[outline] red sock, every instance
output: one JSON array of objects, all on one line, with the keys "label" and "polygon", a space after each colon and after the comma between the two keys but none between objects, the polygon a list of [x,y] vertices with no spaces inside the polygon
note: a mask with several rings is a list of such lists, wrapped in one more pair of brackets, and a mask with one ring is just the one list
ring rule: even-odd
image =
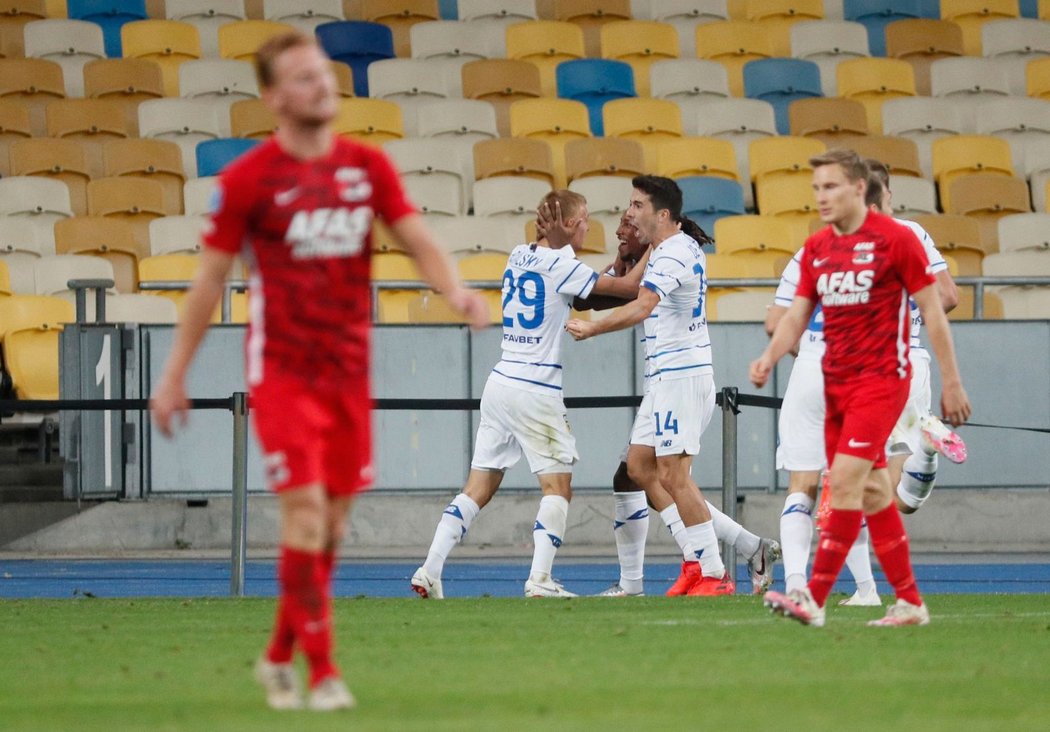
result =
[{"label": "red sock", "polygon": [[290,663],[293,657],[295,634],[288,613],[286,600],[283,595],[278,600],[276,608],[274,628],[270,644],[266,653],[267,659],[273,663]]},{"label": "red sock", "polygon": [[920,605],[922,600],[917,588],[910,560],[908,539],[897,507],[893,503],[878,513],[867,516],[868,525],[872,547],[882,567],[888,582],[893,586],[897,597],[915,605]]},{"label": "red sock", "polygon": [[321,554],[322,575],[326,585],[331,588],[337,558],[335,550],[327,549]]},{"label": "red sock", "polygon": [[820,534],[820,539],[814,561],[811,579],[808,586],[813,597],[819,606],[823,607],[830,592],[845,562],[848,552],[859,534],[863,518],[861,510],[848,510],[832,508],[828,514],[826,522]]},{"label": "red sock", "polygon": [[300,647],[307,659],[310,670],[310,686],[315,686],[325,678],[339,675],[332,661],[332,643],[330,599],[327,583],[323,581],[322,554],[283,548],[280,577],[289,619]]}]

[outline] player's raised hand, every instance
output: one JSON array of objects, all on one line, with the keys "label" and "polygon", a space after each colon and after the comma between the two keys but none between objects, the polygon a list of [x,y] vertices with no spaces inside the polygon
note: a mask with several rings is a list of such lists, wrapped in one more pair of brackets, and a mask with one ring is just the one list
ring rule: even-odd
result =
[{"label": "player's raised hand", "polygon": [[477,292],[465,288],[461,288],[448,294],[448,301],[455,310],[466,318],[468,325],[475,330],[479,330],[491,324],[490,312],[487,301]]},{"label": "player's raised hand", "polygon": [[584,340],[594,335],[597,331],[597,327],[593,322],[576,319],[570,319],[566,325],[566,330],[575,340],[579,341]]},{"label": "player's raised hand", "polygon": [[162,434],[166,437],[171,437],[174,433],[176,419],[179,427],[183,427],[187,424],[188,411],[190,404],[185,392],[183,382],[163,377],[150,398],[150,407],[154,421]]},{"label": "player's raised hand", "polygon": [[[553,208],[545,201],[537,210],[537,238],[546,239],[552,248],[559,248],[569,243],[573,235],[573,229],[566,226],[559,201],[555,200]],[[577,222],[578,227],[581,222]]]},{"label": "player's raised hand", "polygon": [[941,409],[944,420],[956,427],[965,423],[971,415],[972,408],[967,395],[961,383],[947,384],[942,388],[941,401]]},{"label": "player's raised hand", "polygon": [[759,388],[764,387],[769,378],[773,365],[770,358],[764,354],[756,359],[750,364],[749,373],[749,378],[753,385]]}]

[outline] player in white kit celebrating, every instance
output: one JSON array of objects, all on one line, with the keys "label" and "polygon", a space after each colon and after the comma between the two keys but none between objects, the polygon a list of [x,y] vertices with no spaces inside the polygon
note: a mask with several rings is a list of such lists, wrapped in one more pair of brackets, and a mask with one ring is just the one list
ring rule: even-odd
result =
[{"label": "player in white kit celebrating", "polygon": [[534,527],[534,558],[525,589],[526,597],[575,597],[551,576],[553,560],[564,539],[571,491],[571,470],[578,457],[562,396],[561,340],[573,299],[594,293],[624,296],[637,292],[641,278],[641,269],[622,278],[602,278],[575,257],[575,251],[582,243],[589,227],[586,199],[577,193],[562,190],[549,193],[543,202],[557,201],[572,235],[568,244],[548,246],[545,239],[513,249],[503,276],[503,330],[502,357],[489,376],[481,400],[480,421],[469,475],[463,491],[455,496],[442,515],[425,563],[412,575],[411,589],[424,598],[440,599],[444,596],[441,578],[445,561],[454,546],[463,539],[476,515],[496,494],[505,472],[525,456],[543,494]]},{"label": "player in white kit celebrating", "polygon": [[736,589],[722,562],[711,513],[690,474],[692,459],[699,453],[702,432],[710,420],[716,404],[710,341],[707,329],[705,305],[706,281],[706,258],[698,242],[680,229],[691,223],[682,216],[682,193],[674,181],[667,178],[646,175],[635,177],[627,219],[637,227],[641,241],[650,243],[652,250],[636,299],[600,321],[570,320],[566,329],[578,340],[646,323],[647,362],[650,384],[638,412],[632,432],[627,461],[630,478],[643,487],[655,480],[669,493],[678,509],[701,576],[688,595],[731,595]]}]

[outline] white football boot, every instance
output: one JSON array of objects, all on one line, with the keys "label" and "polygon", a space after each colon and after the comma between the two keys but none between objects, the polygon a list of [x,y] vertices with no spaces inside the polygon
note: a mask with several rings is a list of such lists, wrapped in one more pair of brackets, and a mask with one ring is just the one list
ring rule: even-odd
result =
[{"label": "white football boot", "polygon": [[298,677],[294,665],[290,663],[283,664],[271,662],[263,655],[257,661],[254,668],[254,676],[257,682],[265,689],[268,707],[277,710],[289,710],[300,709],[304,706]]},{"label": "white football boot", "polygon": [[444,598],[443,594],[442,581],[431,577],[422,566],[416,570],[411,579],[411,589],[424,599],[432,599],[439,600]]},{"label": "white football boot", "polygon": [[548,576],[545,581],[536,581],[531,578],[527,580],[524,586],[524,593],[526,598],[573,598],[579,596],[565,589],[563,585],[552,577]]},{"label": "white football boot", "polygon": [[773,585],[773,565],[782,555],[780,544],[774,539],[767,539],[763,538],[760,542],[760,547],[752,557],[748,560],[747,567],[748,574],[752,582],[753,594],[762,594]]},{"label": "white football boot", "polygon": [[597,597],[635,597],[644,596],[644,592],[630,593],[623,589],[619,583],[615,583],[601,592],[594,595]]},{"label": "white football boot", "polygon": [[310,710],[317,711],[333,711],[343,709],[349,709],[355,707],[356,701],[341,678],[333,676],[325,679],[311,690],[307,705]]},{"label": "white football boot", "polygon": [[804,625],[816,627],[823,627],[825,623],[825,609],[817,604],[807,587],[785,594],[773,591],[767,592],[764,597],[764,605],[769,608],[772,613],[796,620]]},{"label": "white football boot", "polygon": [[888,607],[885,617],[870,621],[866,625],[874,627],[896,627],[912,625],[927,625],[930,621],[930,616],[925,602],[917,606],[902,599],[897,599],[896,603]]}]

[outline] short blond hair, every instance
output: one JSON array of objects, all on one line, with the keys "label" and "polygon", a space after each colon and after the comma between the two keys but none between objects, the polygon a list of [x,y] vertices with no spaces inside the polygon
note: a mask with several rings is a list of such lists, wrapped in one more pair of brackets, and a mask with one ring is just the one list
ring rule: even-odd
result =
[{"label": "short blond hair", "polygon": [[276,83],[274,68],[277,58],[282,54],[290,49],[308,46],[321,47],[315,37],[299,31],[292,31],[271,37],[258,48],[254,57],[254,66],[260,88],[264,89],[272,87]]},{"label": "short blond hair", "polygon": [[828,165],[839,164],[846,176],[852,182],[862,180],[866,181],[869,173],[868,167],[855,151],[842,149],[833,149],[819,155],[810,158],[809,163],[814,169]]},{"label": "short blond hair", "polygon": [[582,195],[576,192],[565,189],[558,189],[550,192],[544,196],[539,205],[541,209],[545,204],[553,213],[556,201],[560,206],[561,212],[563,219],[575,218],[587,204],[586,198]]}]

